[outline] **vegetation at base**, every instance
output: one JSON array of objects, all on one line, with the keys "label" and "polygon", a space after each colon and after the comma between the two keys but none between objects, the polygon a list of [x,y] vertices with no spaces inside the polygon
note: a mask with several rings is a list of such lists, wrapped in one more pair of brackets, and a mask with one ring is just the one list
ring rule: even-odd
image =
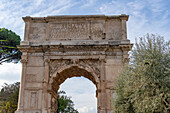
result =
[{"label": "vegetation at base", "polygon": [[58,108],[57,113],[78,113],[78,111],[74,108],[74,104],[70,97],[68,97],[64,94],[67,94],[63,91],[59,91],[59,93],[58,91],[59,97],[57,101],[58,101]]},{"label": "vegetation at base", "polygon": [[[17,110],[18,100],[19,90],[20,84],[21,83],[17,82],[13,84],[4,84],[4,85],[1,90],[0,93],[0,113],[13,113]],[[78,113],[78,111],[74,108],[74,104],[70,97],[67,97],[65,92],[64,91],[60,91],[59,93],[58,91],[59,97],[57,101],[58,101],[58,108],[57,113]]]},{"label": "vegetation at base", "polygon": [[170,40],[169,42],[165,42],[163,38],[163,37],[153,34],[148,34],[138,40],[140,41],[138,43],[137,40],[132,51],[132,54],[130,63],[126,68],[125,66],[123,70],[119,76],[116,88],[117,98],[114,102],[115,112],[118,113],[170,113]]},{"label": "vegetation at base", "polygon": [[10,30],[3,28],[1,29],[0,27],[0,64],[2,64],[4,62],[12,62],[17,63],[21,57],[21,53],[17,48],[17,47],[15,46],[20,45],[20,40],[21,42],[20,36],[17,35],[17,34]]},{"label": "vegetation at base", "polygon": [[0,107],[0,112],[3,113],[14,113],[16,111],[18,102],[19,88],[20,84],[21,83],[17,82],[16,83],[8,85],[9,84],[5,84],[1,90],[0,93],[0,104],[1,102]]}]

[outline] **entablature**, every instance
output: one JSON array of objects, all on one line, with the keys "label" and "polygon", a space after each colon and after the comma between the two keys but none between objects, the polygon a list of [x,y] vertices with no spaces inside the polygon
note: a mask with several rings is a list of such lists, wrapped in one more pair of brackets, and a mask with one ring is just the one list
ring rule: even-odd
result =
[{"label": "entablature", "polygon": [[31,43],[34,42],[41,44],[42,43],[48,41],[52,43],[56,41],[74,41],[78,40],[79,42],[88,41],[98,41],[119,40],[127,40],[126,20],[127,22],[128,20],[128,15],[123,14],[121,15],[110,16],[100,15],[87,15],[59,16],[36,17],[32,17],[26,16],[28,17],[23,17],[23,19],[25,23],[25,32],[24,39],[25,43],[27,41]]}]

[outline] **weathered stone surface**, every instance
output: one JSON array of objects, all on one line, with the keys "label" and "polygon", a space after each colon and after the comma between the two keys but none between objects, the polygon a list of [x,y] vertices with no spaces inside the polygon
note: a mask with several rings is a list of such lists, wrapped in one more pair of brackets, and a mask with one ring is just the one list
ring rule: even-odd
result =
[{"label": "weathered stone surface", "polygon": [[20,92],[18,106],[16,113],[54,113],[57,109],[57,99],[58,97],[57,92],[60,86],[67,78],[84,76],[90,80],[96,85],[96,89],[97,107],[98,113],[113,113],[113,107],[112,103],[114,90],[118,74],[121,70],[122,66],[128,62],[128,52],[132,46],[127,38],[126,27],[126,22],[128,19],[127,15],[110,16],[100,15],[87,15],[81,16],[59,16],[37,17],[24,17],[23,19],[25,23],[25,30],[24,41],[21,42],[20,49],[23,54],[21,62],[22,64],[22,74]]}]

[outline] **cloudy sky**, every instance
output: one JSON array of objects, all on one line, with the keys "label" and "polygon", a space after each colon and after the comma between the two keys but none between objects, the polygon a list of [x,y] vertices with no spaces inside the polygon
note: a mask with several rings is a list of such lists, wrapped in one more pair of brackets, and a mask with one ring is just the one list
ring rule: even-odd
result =
[{"label": "cloudy sky", "polygon": [[[89,15],[93,14],[95,15],[97,14],[114,15],[124,14],[131,15],[127,24],[128,32],[128,38],[134,43],[135,38],[142,36],[147,33],[156,33],[164,36],[167,41],[170,35],[170,0],[0,0],[0,28],[4,27],[13,31],[20,35],[23,41],[24,27],[24,23],[21,17],[30,16],[37,17],[41,16],[41,17],[45,16],[54,15]],[[82,113],[96,113],[95,87],[90,81],[84,78],[73,78],[68,80],[62,85],[62,89],[66,91],[69,96],[71,96],[75,103],[77,109]],[[16,81],[20,81],[21,64],[13,64],[9,63],[11,64],[6,64],[0,65],[0,84],[1,86],[4,82],[8,83],[12,83]],[[72,88],[69,87],[71,84]]]}]

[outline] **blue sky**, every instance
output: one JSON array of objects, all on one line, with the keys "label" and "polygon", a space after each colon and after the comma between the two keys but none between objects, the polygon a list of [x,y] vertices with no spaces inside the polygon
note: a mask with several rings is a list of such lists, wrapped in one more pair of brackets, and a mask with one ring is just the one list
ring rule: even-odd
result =
[{"label": "blue sky", "polygon": [[[29,16],[38,17],[38,16],[61,15],[82,15],[97,14],[114,15],[125,14],[130,15],[129,20],[127,23],[128,37],[133,43],[136,37],[140,37],[148,33],[156,33],[164,36],[166,40],[169,40],[170,32],[170,0],[0,0],[0,28],[4,27],[9,29],[17,33],[23,40],[24,28],[24,23],[21,17]],[[61,86],[67,91],[69,95],[70,93],[73,99],[74,98],[76,106],[82,113],[93,113],[96,108],[96,102],[95,98],[91,99],[88,95],[94,95],[95,91],[95,87],[91,82],[86,79],[82,78],[73,78],[72,80],[68,80]],[[1,86],[4,82],[8,83],[12,83],[16,81],[20,81],[21,64],[8,64],[3,64],[0,68],[0,84]],[[75,87],[73,91],[69,89],[70,84]],[[79,89],[78,84],[81,83],[83,89]],[[75,99],[81,97],[79,101]],[[85,95],[81,95],[83,91]],[[88,102],[93,99],[93,102]]]}]

